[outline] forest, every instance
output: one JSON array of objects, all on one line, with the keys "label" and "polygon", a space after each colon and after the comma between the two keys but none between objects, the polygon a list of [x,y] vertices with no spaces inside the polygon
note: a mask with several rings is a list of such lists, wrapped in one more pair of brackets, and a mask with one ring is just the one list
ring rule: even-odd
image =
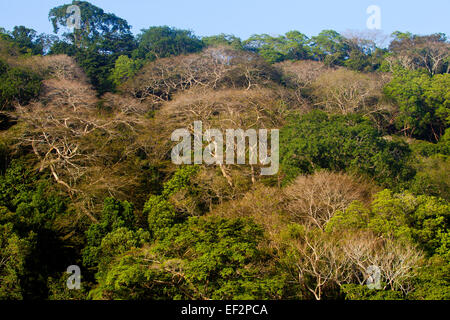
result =
[{"label": "forest", "polygon": [[[450,42],[444,33],[422,35],[395,31],[388,46],[380,45],[376,34],[364,33],[341,34],[331,29],[309,37],[297,30],[278,36],[258,33],[245,40],[229,34],[201,37],[188,30],[165,26],[151,26],[134,36],[129,22],[86,1],[76,1],[51,9],[48,17],[55,33],[43,35],[23,25],[9,30],[0,27],[0,300],[450,300]],[[279,129],[279,172],[271,176],[260,175],[262,164],[176,165],[171,161],[171,132],[182,127],[192,130],[194,121],[202,121],[204,128],[235,129]],[[69,289],[67,267],[75,265],[81,269],[81,288]],[[81,10],[80,28],[69,29],[67,8],[76,4]],[[375,266],[378,279],[377,286],[366,285]]]}]

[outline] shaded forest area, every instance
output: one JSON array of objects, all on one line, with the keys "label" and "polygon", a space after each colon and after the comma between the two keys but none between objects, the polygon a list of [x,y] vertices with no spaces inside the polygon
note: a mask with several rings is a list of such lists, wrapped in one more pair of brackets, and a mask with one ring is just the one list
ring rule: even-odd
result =
[{"label": "shaded forest area", "polygon": [[[352,299],[450,299],[450,177],[450,54],[450,44],[445,34],[419,35],[395,31],[388,47],[382,47],[371,34],[341,34],[330,29],[310,38],[295,30],[281,36],[255,35],[246,40],[224,34],[201,38],[188,31],[165,26],[147,28],[135,37],[128,22],[85,1],[72,1],[82,9],[81,28],[70,33],[67,28],[67,4],[50,10],[49,17],[56,34],[45,35],[23,26],[0,31],[0,300],[32,299],[70,300],[99,299]],[[201,120],[205,128],[234,129],[280,129],[280,170],[277,176],[259,176],[260,165],[175,166],[170,159],[172,132]],[[68,290],[66,268],[72,264],[82,267],[82,290]],[[381,286],[371,290],[365,285],[373,265],[379,267]]]}]

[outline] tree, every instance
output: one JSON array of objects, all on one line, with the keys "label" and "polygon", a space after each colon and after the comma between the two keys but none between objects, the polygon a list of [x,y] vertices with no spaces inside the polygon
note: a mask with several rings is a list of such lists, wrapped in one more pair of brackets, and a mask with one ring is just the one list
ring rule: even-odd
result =
[{"label": "tree", "polygon": [[225,87],[232,87],[249,89],[257,86],[266,85],[279,80],[279,74],[257,55],[247,52],[234,50],[227,47],[219,47],[217,48],[209,48],[200,53],[160,59],[149,63],[142,68],[134,78],[130,80],[121,87],[122,90],[130,92],[134,97],[156,103],[170,100],[176,92],[194,88],[208,88],[217,89]]},{"label": "tree", "polygon": [[284,283],[282,279],[270,273],[269,258],[258,246],[262,238],[262,230],[248,219],[231,219],[190,217],[185,223],[178,224],[168,229],[163,238],[151,245],[135,250],[131,250],[115,259],[99,273],[99,286],[91,293],[95,299],[195,299],[202,300],[211,299],[218,300],[234,298],[245,299],[264,299],[280,297],[282,295]]},{"label": "tree", "polygon": [[0,110],[9,110],[13,109],[16,103],[25,104],[38,96],[41,90],[41,78],[36,74],[27,69],[16,67],[11,67],[0,59]]},{"label": "tree", "polygon": [[[129,99],[117,99],[112,95],[107,95],[103,100],[99,100],[90,86],[80,79],[66,78],[68,76],[77,74],[79,69],[75,68],[72,72],[54,73],[54,77],[44,81],[44,88],[40,101],[17,108],[17,116],[27,129],[20,139],[20,144],[31,149],[38,160],[40,172],[49,170],[55,180],[72,198],[79,207],[91,220],[96,221],[95,216],[91,213],[96,211],[99,204],[98,199],[102,199],[104,192],[109,195],[124,195],[120,189],[126,188],[127,183],[135,184],[139,178],[130,176],[125,180],[126,172],[119,173],[123,168],[128,166],[126,159],[132,158],[138,149],[145,150],[146,139],[139,139],[141,125],[148,120],[145,117],[147,107]],[[105,175],[105,166],[110,168]],[[136,168],[135,173],[141,170]],[[125,192],[130,196],[130,191]]]},{"label": "tree", "polygon": [[[26,259],[30,251],[31,243],[26,239],[21,239],[18,235],[13,232],[13,224],[0,224],[0,278],[2,285],[0,288],[0,300],[18,300],[23,299],[23,294],[21,284],[21,279],[25,271],[25,265]],[[0,207],[0,211],[4,212],[5,208]]]},{"label": "tree", "polygon": [[[81,28],[68,32],[63,33],[64,41],[55,42],[50,51],[54,54],[65,54],[76,57],[77,61],[91,80],[91,84],[95,87],[100,94],[114,90],[114,85],[110,79],[110,75],[117,58],[122,55],[130,55],[132,51],[136,48],[136,43],[134,37],[131,32],[131,27],[125,20],[120,18],[113,14],[105,13],[103,9],[97,7],[85,1],[73,1],[71,5],[75,5],[80,7],[81,15]],[[49,17],[53,25],[54,33],[58,34],[60,30],[67,27],[67,21],[69,17],[67,10],[70,4],[66,4],[50,10]]]},{"label": "tree", "polygon": [[138,42],[138,47],[134,55],[138,58],[152,61],[158,58],[164,58],[169,56],[193,53],[202,50],[203,46],[203,42],[190,31],[173,28],[166,26],[160,27],[151,27],[148,29],[143,29],[137,38]]},{"label": "tree", "polygon": [[328,65],[343,65],[344,61],[348,56],[349,48],[346,42],[344,37],[337,32],[333,30],[323,30],[319,35],[315,36],[310,39],[310,45],[315,59],[323,62]]},{"label": "tree", "polygon": [[313,90],[312,93],[317,105],[323,106],[326,111],[331,112],[345,114],[356,112],[360,112],[367,115],[368,114],[380,112],[384,107],[381,103],[383,83],[385,80],[381,77],[376,78],[375,76],[363,74],[344,69],[337,69],[339,70],[330,71],[321,75],[312,85]]},{"label": "tree", "polygon": [[122,228],[126,231],[132,230],[136,230],[136,219],[134,215],[134,206],[126,201],[122,202],[112,198],[107,198],[104,202],[100,220],[98,224],[92,224],[86,232],[87,244],[82,253],[83,257],[83,261],[86,266],[96,266],[99,262],[102,242],[105,237],[112,232]]},{"label": "tree", "polygon": [[414,172],[408,163],[408,159],[410,152],[409,148],[403,143],[386,141],[370,122],[357,115],[340,116],[330,115],[320,111],[314,111],[299,117],[292,118],[289,124],[280,131],[280,142],[281,170],[285,177],[286,182],[290,181],[299,174],[309,174],[320,169],[328,169],[334,171],[356,172],[375,179],[378,183],[397,187],[412,177]]},{"label": "tree", "polygon": [[281,71],[283,82],[284,80],[286,86],[295,90],[295,95],[298,102],[303,105],[308,103],[310,99],[312,86],[316,79],[327,72],[331,72],[330,68],[321,62],[310,60],[304,60],[302,61],[286,61],[276,64],[275,67]]},{"label": "tree", "polygon": [[80,29],[76,29],[71,32],[67,32],[63,33],[64,38],[79,48],[88,48],[94,46],[99,50],[103,52],[111,52],[115,53],[130,50],[129,44],[133,37],[131,32],[131,28],[125,20],[120,18],[113,14],[109,13],[105,13],[103,9],[97,7],[85,1],[73,1],[72,4],[67,4],[51,9],[49,13],[49,18],[53,26],[54,32],[57,33],[63,28],[68,27],[67,22],[70,15],[67,12],[68,6],[75,5],[80,8],[81,16],[81,21]]},{"label": "tree", "polygon": [[331,218],[339,211],[344,210],[354,201],[358,200],[366,203],[370,199],[371,193],[370,186],[348,175],[340,173],[321,172],[317,172],[309,176],[300,176],[283,191],[287,198],[286,205],[286,209],[292,221],[313,227],[323,229]]},{"label": "tree", "polygon": [[133,77],[139,70],[143,65],[143,61],[131,59],[127,56],[123,55],[116,60],[114,70],[112,71],[111,78],[114,84],[118,86],[122,84]]},{"label": "tree", "polygon": [[356,203],[345,210],[338,213],[330,220],[326,228],[328,231],[345,230],[350,226],[356,229],[369,229],[377,234],[387,238],[397,239],[404,242],[415,243],[430,256],[437,255],[441,255],[444,259],[448,259],[448,228],[450,213],[448,202],[442,199],[423,195],[419,196],[415,196],[409,192],[397,194],[387,189],[376,194],[369,210],[360,203]]},{"label": "tree", "polygon": [[438,33],[424,36],[414,35],[410,33],[403,33],[398,31],[393,33],[394,39],[390,44],[389,49],[392,53],[390,57],[388,57],[387,62],[392,70],[395,65],[399,65],[408,70],[414,70],[420,68],[424,68],[432,76],[436,74],[449,73],[450,68],[449,59],[449,52],[450,45],[444,33]]},{"label": "tree", "polygon": [[258,35],[254,35],[245,41],[244,42],[244,48],[251,51],[256,52],[268,62],[273,63],[289,60],[298,60],[310,58],[310,48],[307,46],[308,40],[307,36],[297,31],[290,31],[283,36],[275,37],[266,34]]},{"label": "tree", "polygon": [[35,55],[44,53],[44,47],[41,42],[41,38],[43,41],[43,35],[38,36],[36,31],[32,29],[27,28],[23,26],[15,26],[11,34],[13,41],[17,43],[21,47],[30,51],[31,54]]},{"label": "tree", "polygon": [[448,125],[449,105],[450,97],[447,89],[450,79],[448,74],[442,75],[438,75],[431,77],[423,71],[419,70],[407,71],[409,70],[398,70],[394,75],[393,79],[385,86],[384,91],[387,96],[399,105],[400,112],[396,120],[397,129],[406,136],[438,141],[443,134],[445,129]]},{"label": "tree", "polygon": [[202,37],[202,40],[205,45],[205,46],[209,47],[222,46],[229,46],[234,49],[238,50],[243,49],[243,45],[241,40],[240,38],[233,35],[223,34],[218,34],[220,35],[215,35],[206,37]]}]

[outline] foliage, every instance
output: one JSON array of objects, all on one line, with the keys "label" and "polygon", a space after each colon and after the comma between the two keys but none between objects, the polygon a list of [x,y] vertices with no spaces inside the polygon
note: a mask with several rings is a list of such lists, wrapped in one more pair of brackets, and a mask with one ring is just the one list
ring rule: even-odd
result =
[{"label": "foliage", "polygon": [[[52,9],[49,14],[55,35],[40,34],[22,25],[8,31],[0,27],[0,300],[173,299],[336,299],[359,300],[450,299],[449,168],[450,145],[449,78],[449,43],[445,34],[417,35],[396,31],[388,48],[378,34],[324,31],[310,38],[297,30],[281,35],[256,34],[245,40],[226,33],[200,38],[191,31],[165,26],[150,26],[135,37],[127,21],[86,1],[73,1]],[[204,129],[279,129],[281,170],[277,176],[259,177],[260,164],[176,165],[170,162],[173,131],[180,128],[193,129],[192,122],[201,120]],[[66,267],[77,264],[82,270],[81,290],[68,290]],[[67,7],[74,4],[81,7],[81,29],[69,30]],[[367,288],[373,266],[379,268],[381,289]]]},{"label": "foliage", "polygon": [[448,127],[449,107],[449,94],[448,89],[450,78],[450,74],[440,75],[436,75],[431,77],[421,70],[410,71],[406,70],[398,70],[394,75],[393,79],[385,88],[385,94],[399,104],[400,113],[396,120],[397,129],[406,135],[424,139],[437,141],[444,134],[444,130]]},{"label": "foliage", "polygon": [[165,26],[159,27],[151,27],[147,29],[143,29],[141,34],[138,35],[137,39],[139,44],[134,54],[135,57],[151,61],[155,60],[157,58],[165,58],[174,55],[178,55],[192,53],[200,51],[203,47],[203,42],[190,31],[188,30],[182,30]]},{"label": "foliage", "polygon": [[311,57],[310,49],[307,45],[309,40],[307,36],[297,31],[290,31],[283,36],[275,37],[266,34],[258,35],[254,35],[245,41],[244,42],[244,48],[251,51],[256,52],[268,62],[273,63],[289,60],[296,60],[307,59]]},{"label": "foliage", "polygon": [[95,266],[98,262],[99,257],[98,256],[104,238],[113,231],[123,228],[127,230],[134,230],[136,226],[135,218],[132,204],[116,200],[112,198],[106,198],[104,204],[101,219],[98,224],[92,224],[86,232],[87,246],[83,250],[83,261],[86,266]]},{"label": "foliage", "polygon": [[407,159],[410,153],[409,147],[401,143],[386,141],[368,120],[356,115],[341,116],[329,115],[320,111],[315,111],[292,119],[288,125],[280,131],[280,149],[282,170],[288,182],[300,173],[311,173],[319,169],[329,169],[335,171],[344,171],[355,172],[372,177],[381,184],[390,185],[396,185],[405,181],[412,177],[413,172],[409,166]]},{"label": "foliage", "polygon": [[226,45],[231,47],[236,50],[243,49],[243,45],[241,39],[233,35],[221,34],[217,35],[215,35],[206,37],[202,37],[202,40],[206,47],[213,46],[221,46]]},{"label": "foliage", "polygon": [[112,71],[111,78],[114,84],[118,86],[122,84],[133,77],[143,65],[143,61],[131,59],[127,56],[123,55],[116,60],[114,70]]},{"label": "foliage", "polygon": [[256,264],[265,263],[264,253],[257,248],[262,235],[261,229],[250,221],[242,219],[229,220],[225,219],[208,219],[193,217],[182,224],[177,225],[167,230],[165,236],[148,249],[145,248],[138,252],[132,251],[110,265],[99,280],[99,287],[93,291],[93,297],[99,299],[106,298],[135,299],[152,298],[159,299],[163,298],[180,299],[192,298],[201,299],[266,299],[278,296],[282,291],[283,284],[282,280],[276,277],[267,277],[260,268],[255,268]]},{"label": "foliage", "polygon": [[448,249],[450,208],[450,204],[445,200],[426,195],[416,196],[408,192],[396,194],[389,190],[384,190],[376,195],[369,210],[359,203],[355,203],[347,209],[335,215],[329,222],[326,228],[328,231],[351,227],[354,228],[367,228],[381,235],[416,243],[426,252],[431,256],[437,254],[448,260]]},{"label": "foliage", "polygon": [[28,103],[31,99],[35,98],[39,95],[41,88],[41,80],[39,76],[28,70],[16,67],[12,67],[0,59],[0,110],[11,109],[14,103],[19,103],[24,104]]}]

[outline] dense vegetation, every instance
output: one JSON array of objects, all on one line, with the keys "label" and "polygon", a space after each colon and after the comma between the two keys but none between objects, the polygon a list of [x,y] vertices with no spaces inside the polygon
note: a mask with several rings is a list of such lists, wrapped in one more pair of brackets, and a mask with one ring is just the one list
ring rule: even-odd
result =
[{"label": "dense vegetation", "polygon": [[[310,38],[295,30],[278,37],[262,34],[243,40],[228,34],[199,38],[190,31],[163,26],[147,28],[134,38],[128,22],[85,1],[74,1],[82,10],[81,29],[68,33],[66,5],[51,9],[49,16],[56,35],[41,35],[23,26],[0,31],[0,299],[450,299],[450,89],[450,44],[443,33],[423,36],[396,32],[387,49],[363,35],[342,35],[330,29]],[[280,128],[280,170],[276,176],[259,176],[260,165],[176,166],[170,161],[172,131],[190,126],[199,119],[205,127],[225,129]],[[82,289],[68,290],[66,268],[72,264],[82,267]],[[381,287],[372,289],[365,285],[373,265],[380,269]]]}]

